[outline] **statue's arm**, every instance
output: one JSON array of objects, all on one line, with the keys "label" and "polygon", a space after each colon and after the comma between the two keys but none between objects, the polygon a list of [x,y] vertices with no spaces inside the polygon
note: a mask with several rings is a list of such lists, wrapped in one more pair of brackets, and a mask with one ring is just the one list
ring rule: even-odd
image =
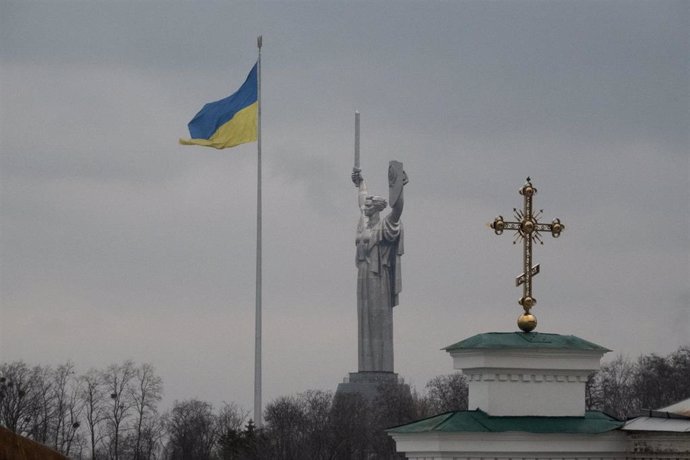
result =
[{"label": "statue's arm", "polygon": [[368,189],[367,191],[366,181],[362,180],[358,188],[359,192],[358,193],[358,204],[360,209],[363,210],[364,208],[366,199],[368,195]]},{"label": "statue's arm", "polygon": [[400,193],[399,197],[396,202],[392,207],[392,210],[390,214],[390,219],[394,222],[399,222],[403,211],[404,203],[404,186],[408,183],[408,179],[406,174],[403,170],[403,187]]},{"label": "statue's arm", "polygon": [[404,187],[397,201],[392,208],[390,215],[390,219],[394,222],[399,222],[403,211],[404,203]]},{"label": "statue's arm", "polygon": [[368,192],[367,188],[366,183],[361,174],[361,170],[357,168],[353,168],[352,176],[352,180],[355,185],[358,189],[358,205],[361,211],[363,209]]}]

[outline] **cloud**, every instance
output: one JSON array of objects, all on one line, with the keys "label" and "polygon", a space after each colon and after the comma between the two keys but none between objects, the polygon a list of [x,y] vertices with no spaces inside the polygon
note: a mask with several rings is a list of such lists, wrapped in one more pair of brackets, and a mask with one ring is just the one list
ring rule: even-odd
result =
[{"label": "cloud", "polygon": [[508,218],[523,199],[515,192],[529,174],[539,190],[535,203],[547,220],[559,216],[567,226],[562,237],[534,250],[542,271],[534,282],[540,330],[578,335],[627,354],[669,352],[688,341],[688,175],[687,16],[684,2],[632,3],[434,2],[320,3],[124,2],[5,2],[0,26],[1,167],[2,359],[23,359],[31,363],[56,363],[71,359],[83,368],[129,359],[154,362],[164,379],[169,400],[198,396],[216,403],[230,399],[250,408],[252,390],[256,173],[256,144],[223,151],[178,146],[189,120],[203,104],[235,91],[256,58],[255,37],[263,32],[263,200],[265,400],[311,387],[331,389],[356,366],[354,232],[357,216],[355,191],[349,177],[353,163],[354,109],[362,113],[362,166],[371,191],[385,196],[388,160],[402,160],[409,175],[404,216],[406,236],[401,303],[395,310],[396,369],[420,389],[432,376],[450,371],[450,360],[438,349],[479,332],[514,329],[519,309],[514,279],[522,269],[521,250],[485,227],[498,213]]}]

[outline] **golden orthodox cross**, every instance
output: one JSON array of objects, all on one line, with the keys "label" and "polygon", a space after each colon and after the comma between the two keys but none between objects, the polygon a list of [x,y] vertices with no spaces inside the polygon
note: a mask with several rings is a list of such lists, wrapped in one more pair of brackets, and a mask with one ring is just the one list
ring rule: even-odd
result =
[{"label": "golden orthodox cross", "polygon": [[532,266],[532,242],[544,243],[539,232],[549,231],[555,238],[559,237],[565,227],[557,217],[549,224],[540,223],[539,219],[543,213],[543,209],[534,215],[532,208],[532,200],[537,191],[528,176],[525,184],[519,189],[519,193],[524,197],[524,210],[513,209],[517,222],[508,222],[500,215],[489,225],[498,236],[505,230],[516,230],[513,245],[519,240],[523,240],[523,273],[516,278],[516,286],[523,285],[523,297],[517,302],[523,307],[524,312],[518,319],[518,326],[525,332],[530,332],[536,327],[537,321],[535,316],[530,313],[530,309],[537,303],[532,294],[532,277],[538,275],[540,268],[539,264]]}]

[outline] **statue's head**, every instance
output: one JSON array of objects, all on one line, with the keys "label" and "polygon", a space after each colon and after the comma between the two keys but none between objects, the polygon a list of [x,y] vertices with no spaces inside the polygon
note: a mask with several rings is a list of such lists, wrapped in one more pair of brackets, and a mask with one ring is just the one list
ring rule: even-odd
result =
[{"label": "statue's head", "polygon": [[385,198],[378,196],[370,195],[366,197],[364,205],[364,212],[366,216],[372,216],[384,210],[387,206],[387,202]]}]

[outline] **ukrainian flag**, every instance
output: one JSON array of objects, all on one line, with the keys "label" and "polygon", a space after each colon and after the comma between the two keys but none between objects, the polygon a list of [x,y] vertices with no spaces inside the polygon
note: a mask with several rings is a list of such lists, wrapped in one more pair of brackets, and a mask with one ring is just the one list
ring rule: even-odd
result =
[{"label": "ukrainian flag", "polygon": [[255,64],[244,83],[237,92],[221,100],[205,104],[188,125],[191,139],[179,139],[180,144],[187,145],[197,145],[213,147],[219,149],[232,147],[257,140],[258,87],[257,72],[257,65]]}]

